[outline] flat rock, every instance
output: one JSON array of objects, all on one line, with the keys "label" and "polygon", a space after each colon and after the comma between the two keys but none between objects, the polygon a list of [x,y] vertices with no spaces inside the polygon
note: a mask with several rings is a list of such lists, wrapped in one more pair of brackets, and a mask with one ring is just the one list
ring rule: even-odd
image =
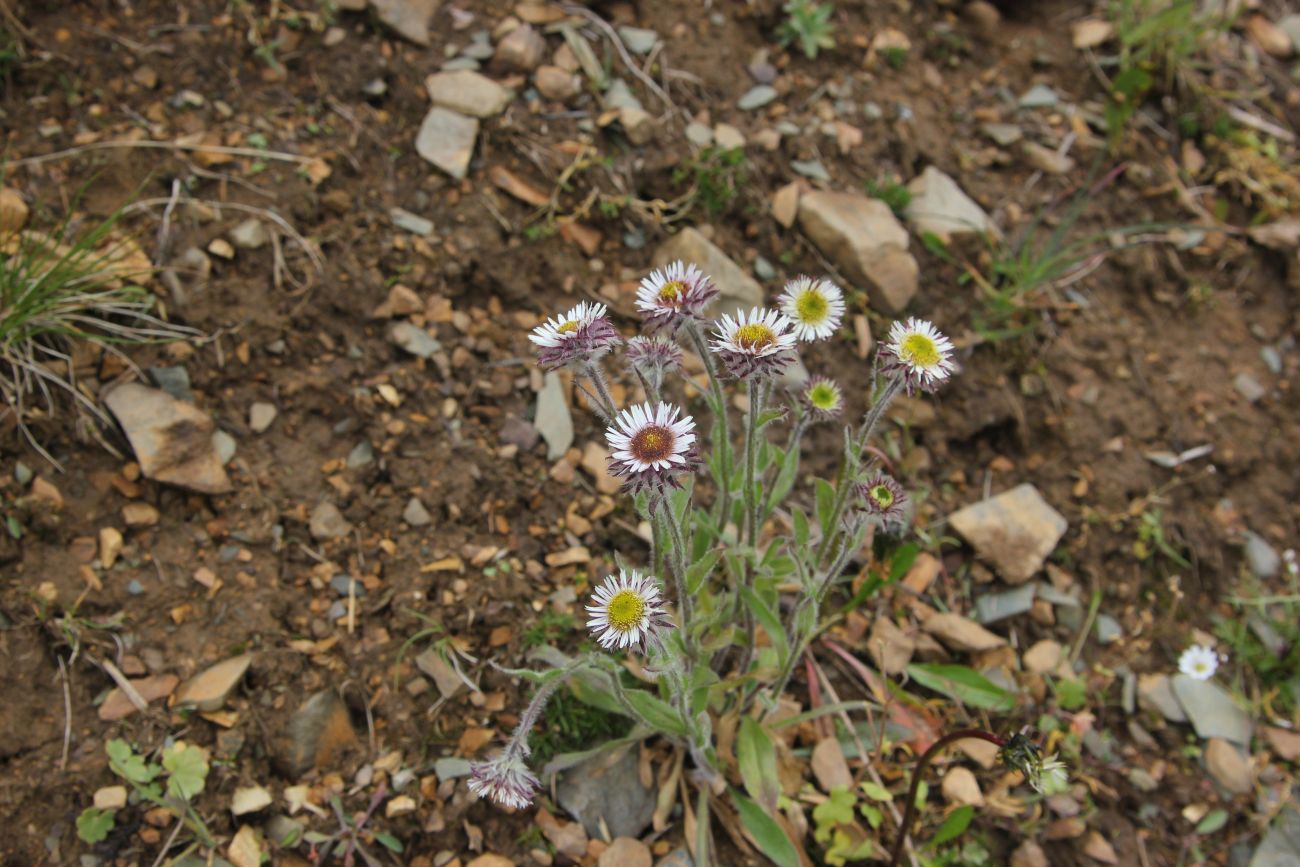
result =
[{"label": "flat rock", "polygon": [[405,39],[422,46],[428,46],[430,42],[429,24],[441,4],[441,0],[370,0],[370,4],[381,21]]},{"label": "flat rock", "polygon": [[617,837],[600,855],[597,862],[597,867],[652,867],[653,857],[648,847],[639,840],[629,837]]},{"label": "flat rock", "polygon": [[648,55],[659,41],[659,36],[657,32],[651,29],[628,26],[619,26],[617,32],[630,52],[637,54]]},{"label": "flat rock", "polygon": [[994,225],[987,213],[964,192],[952,178],[934,166],[929,166],[906,186],[913,196],[904,210],[904,215],[918,234],[931,233],[947,243],[953,235],[990,232]]},{"label": "flat rock", "polygon": [[1293,762],[1300,758],[1300,732],[1292,730],[1269,726],[1262,727],[1262,733],[1270,748],[1283,760]]},{"label": "flat rock", "polygon": [[774,219],[784,228],[789,228],[793,225],[797,215],[799,200],[802,188],[800,182],[793,181],[779,188],[772,196],[771,212]]},{"label": "flat rock", "polygon": [[[435,226],[431,220],[399,207],[389,208],[389,215],[395,227],[419,236],[427,237],[433,234]],[[402,289],[409,293],[413,291],[399,284],[392,289]],[[422,303],[410,312],[418,312],[424,308]],[[386,314],[390,315],[404,315],[402,314]],[[374,315],[379,316],[378,310]],[[390,289],[390,300],[392,291]]]},{"label": "flat rock", "polygon": [[975,600],[975,615],[978,622],[985,625],[1031,611],[1037,590],[1034,584],[1027,583],[1006,591],[982,594]]},{"label": "flat rock", "polygon": [[771,85],[761,84],[748,89],[737,101],[737,107],[743,110],[754,110],[765,106],[774,101],[779,94]]},{"label": "flat rock", "polygon": [[907,251],[909,236],[887,205],[877,199],[850,193],[816,191],[800,196],[798,207],[798,222],[816,246],[843,271],[850,281],[867,287],[872,304],[892,316],[902,312],[917,292],[919,269],[915,258]]},{"label": "flat rock", "polygon": [[574,440],[574,429],[571,413],[561,379],[555,371],[545,373],[542,390],[538,394],[536,410],[533,425],[547,443],[547,459],[552,462],[563,456],[572,445]]},{"label": "flat rock", "polygon": [[1173,691],[1172,682],[1168,675],[1161,673],[1139,674],[1137,682],[1137,698],[1140,707],[1158,713],[1168,721],[1176,723],[1187,722],[1187,716]]},{"label": "flat rock", "polygon": [[1004,147],[1020,141],[1023,137],[1022,127],[1012,124],[990,122],[982,125],[981,130],[985,135],[999,145]]},{"label": "flat rock", "polygon": [[104,402],[122,427],[145,477],[208,494],[219,494],[231,491],[231,484],[213,444],[213,423],[210,417],[189,403],[178,400],[162,391],[135,383],[127,383],[113,389],[104,396]]},{"label": "flat rock", "polygon": [[401,321],[392,324],[388,331],[388,338],[390,342],[412,355],[426,359],[442,349],[441,343],[424,329],[406,321]]},{"label": "flat rock", "polygon": [[1050,86],[1044,84],[1036,84],[1021,96],[1018,103],[1021,108],[1035,108],[1056,106],[1060,98]]},{"label": "flat rock", "polygon": [[1291,807],[1282,809],[1273,822],[1269,830],[1252,856],[1249,867],[1300,867],[1300,810]]},{"label": "flat rock", "polygon": [[529,24],[522,24],[509,32],[498,44],[492,60],[494,66],[505,70],[519,72],[530,72],[538,67],[546,52],[546,42],[540,33]]},{"label": "flat rock", "polygon": [[249,427],[255,433],[263,433],[268,429],[278,414],[278,410],[273,404],[262,402],[255,402],[250,406],[249,415]]},{"label": "flat rock", "polygon": [[575,96],[581,91],[582,79],[578,74],[557,66],[549,65],[541,65],[534,74],[534,84],[541,95],[547,99],[563,102]]},{"label": "flat rock", "polygon": [[402,516],[403,520],[412,527],[419,527],[426,526],[432,522],[432,517],[422,502],[418,497],[411,497],[405,507]]},{"label": "flat rock", "polygon": [[642,108],[634,107],[619,108],[619,121],[629,141],[634,145],[644,145],[653,139],[656,127],[655,119],[649,112]]},{"label": "flat rock", "polygon": [[104,810],[114,810],[126,807],[128,795],[125,786],[108,786],[96,790],[93,796],[93,803],[95,807]]},{"label": "flat rock", "polygon": [[256,217],[250,217],[237,225],[229,231],[228,236],[233,246],[240,249],[258,249],[270,242],[270,235],[264,223]]},{"label": "flat rock", "polygon": [[1221,738],[1210,738],[1206,744],[1204,759],[1207,772],[1212,779],[1226,790],[1234,794],[1246,794],[1252,791],[1254,784],[1254,773],[1250,763],[1242,754],[1236,746]]},{"label": "flat rock", "polygon": [[602,103],[606,109],[617,109],[632,108],[643,109],[644,107],[640,101],[631,90],[626,81],[620,78],[614,78],[610,83],[602,97]]},{"label": "flat rock", "polygon": [[233,815],[239,816],[257,812],[271,805],[273,801],[271,794],[264,787],[255,785],[255,786],[236,788],[231,798],[231,811]]},{"label": "flat rock", "polygon": [[1277,574],[1281,565],[1281,559],[1278,553],[1267,540],[1253,531],[1247,530],[1245,534],[1246,542],[1244,551],[1247,563],[1251,571],[1258,579],[1269,579]]},{"label": "flat rock", "polygon": [[433,104],[463,115],[479,118],[491,117],[503,112],[512,100],[511,92],[493,80],[477,72],[469,70],[436,72],[426,78],[425,85]]},{"label": "flat rock", "polygon": [[612,494],[618,492],[622,487],[623,479],[613,475],[609,472],[609,451],[600,443],[593,441],[589,441],[584,448],[581,459],[581,465],[593,479],[598,492],[606,494]]},{"label": "flat rock", "polygon": [[332,502],[322,501],[313,510],[310,516],[309,529],[313,538],[320,540],[339,538],[350,534],[354,526],[346,519]]},{"label": "flat rock", "polygon": [[656,863],[656,867],[694,867],[694,863],[689,851],[683,848],[679,848],[666,855]]},{"label": "flat rock", "polygon": [[654,789],[643,786],[640,781],[637,750],[634,746],[602,753],[562,773],[557,785],[557,795],[560,806],[581,822],[591,837],[605,840],[602,819],[611,837],[639,837],[650,824],[655,810],[656,794]]},{"label": "flat rock", "polygon": [[346,705],[332,690],[322,690],[309,697],[291,716],[281,737],[277,740],[275,757],[278,766],[288,776],[296,778],[314,768],[321,769],[329,767],[340,752],[357,740]]},{"label": "flat rock", "polygon": [[746,141],[743,133],[732,125],[724,123],[717,123],[713,131],[713,135],[718,147],[727,150],[732,150],[745,147]]},{"label": "flat rock", "polygon": [[1006,640],[984,628],[974,621],[952,612],[941,612],[933,614],[922,623],[922,628],[954,650],[970,653],[994,649],[1006,645]]},{"label": "flat rock", "polygon": [[949,519],[950,526],[971,544],[979,556],[991,563],[1008,584],[1023,584],[1038,572],[1067,529],[1067,520],[1048,504],[1033,485],[1025,483],[989,499],[965,507],[952,514]]},{"label": "flat rock", "polygon": [[153,384],[178,400],[193,402],[194,398],[191,387],[191,381],[187,369],[182,365],[167,367],[151,367],[147,369],[148,375]]},{"label": "flat rock", "polygon": [[122,516],[127,526],[135,528],[153,526],[159,522],[161,516],[159,510],[150,504],[136,501],[125,504],[122,509]]},{"label": "flat rock", "polygon": [[1021,145],[1022,153],[1026,161],[1032,168],[1050,174],[1066,174],[1075,167],[1075,159],[1032,141],[1024,141]]},{"label": "flat rock", "polygon": [[1049,639],[1045,639],[1037,642],[1025,651],[1022,660],[1025,668],[1029,671],[1040,674],[1054,672],[1059,666],[1064,657],[1064,648],[1057,642]]},{"label": "flat rock", "polygon": [[[171,695],[179,682],[179,678],[173,674],[164,674],[129,680],[131,685],[146,703]],[[99,706],[98,715],[102,721],[115,721],[125,718],[136,712],[137,708],[120,688],[114,687]]]},{"label": "flat rock", "polygon": [[714,315],[764,306],[764,293],[762,287],[755,279],[737,265],[720,249],[695,229],[689,227],[682,230],[659,246],[652,258],[652,268],[661,268],[677,260],[696,265],[706,275],[712,279],[719,291],[719,300],[714,306]]},{"label": "flat rock", "polygon": [[811,768],[820,789],[828,794],[836,786],[853,787],[853,777],[846,760],[841,744],[836,737],[832,736],[821,739],[814,748],[811,757]]},{"label": "flat rock", "polygon": [[1249,746],[1253,725],[1249,716],[1234,703],[1230,694],[1213,682],[1198,680],[1179,673],[1172,678],[1173,692],[1197,733],[1203,739],[1222,738],[1240,746]]},{"label": "flat rock", "polygon": [[416,666],[419,670],[433,681],[439,692],[444,698],[451,699],[464,690],[466,686],[464,682],[446,661],[442,654],[430,647],[419,654],[415,659]]},{"label": "flat rock", "polygon": [[247,653],[223,661],[211,666],[188,680],[176,691],[175,704],[180,705],[191,706],[201,712],[212,712],[222,708],[230,694],[244,677],[253,659],[253,654]]},{"label": "flat rock", "polygon": [[435,105],[424,118],[416,138],[416,150],[420,156],[455,179],[460,180],[466,176],[477,138],[479,127],[478,120]]}]

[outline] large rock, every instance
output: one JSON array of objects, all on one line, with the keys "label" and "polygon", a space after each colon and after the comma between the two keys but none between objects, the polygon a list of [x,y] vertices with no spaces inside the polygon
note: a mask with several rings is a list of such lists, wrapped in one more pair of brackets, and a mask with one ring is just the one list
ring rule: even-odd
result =
[{"label": "large rock", "polygon": [[1229,693],[1211,681],[1198,680],[1179,673],[1172,678],[1173,692],[1199,736],[1204,739],[1221,738],[1244,747],[1250,744],[1253,725],[1251,717],[1235,703]]},{"label": "large rock", "polygon": [[429,22],[440,6],[441,0],[369,0],[371,5],[381,21],[403,37],[419,45],[426,46],[430,45]]},{"label": "large rock", "polygon": [[1277,816],[1268,832],[1251,858],[1249,867],[1300,867],[1300,811],[1292,807],[1284,807]]},{"label": "large rock", "polygon": [[104,397],[104,402],[123,428],[145,477],[208,494],[224,493],[231,490],[231,484],[213,444],[214,425],[210,417],[190,403],[180,401],[163,391],[135,383],[127,383],[111,390]]},{"label": "large rock", "polygon": [[426,116],[417,135],[416,150],[420,156],[455,179],[460,180],[466,176],[475,145],[479,128],[478,120],[435,105]]},{"label": "large rock", "polygon": [[912,197],[903,214],[919,234],[931,233],[947,243],[953,235],[989,232],[993,227],[992,221],[982,208],[966,195],[954,180],[934,166],[929,166],[906,186]]},{"label": "large rock", "polygon": [[909,235],[886,204],[876,199],[849,193],[817,191],[800,196],[798,214],[799,225],[818,248],[853,282],[867,287],[873,305],[890,314],[901,313],[917,292],[919,270],[916,260],[908,251]]},{"label": "large rock", "polygon": [[486,118],[502,113],[513,97],[510,91],[486,76],[471,70],[455,70],[431,74],[426,79],[426,88],[433,104],[461,114],[479,118]]},{"label": "large rock", "polygon": [[964,507],[950,516],[949,525],[973,546],[978,555],[991,563],[1008,584],[1022,584],[1036,574],[1065,532],[1068,525],[1066,519],[1045,501],[1033,485],[1026,483],[987,500]]},{"label": "large rock", "polygon": [[637,752],[634,745],[598,755],[563,773],[557,785],[557,795],[560,806],[581,822],[591,837],[605,839],[602,824],[607,827],[610,837],[638,837],[649,826],[654,814],[656,799],[655,790],[642,785],[639,777]]},{"label": "large rock", "polygon": [[693,228],[687,227],[660,245],[653,256],[652,267],[660,268],[678,260],[697,265],[704,274],[712,278],[719,291],[719,299],[715,307],[717,313],[732,313],[737,310],[764,306],[764,294],[761,285],[752,277],[738,266],[719,248]]}]

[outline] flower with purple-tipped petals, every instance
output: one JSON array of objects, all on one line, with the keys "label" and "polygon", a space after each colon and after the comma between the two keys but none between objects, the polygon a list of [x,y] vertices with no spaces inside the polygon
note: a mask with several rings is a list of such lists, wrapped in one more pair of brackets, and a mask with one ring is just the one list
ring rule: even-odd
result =
[{"label": "flower with purple-tipped petals", "polygon": [[529,768],[526,761],[529,751],[523,738],[509,742],[507,747],[488,760],[471,763],[468,789],[477,797],[490,799],[501,805],[515,809],[521,809],[529,805],[541,783]]},{"label": "flower with purple-tipped petals", "polygon": [[866,514],[882,522],[887,522],[903,516],[907,496],[900,484],[890,476],[879,472],[857,486],[857,491],[863,502],[864,510]]},{"label": "flower with purple-tipped petals", "polygon": [[778,311],[754,308],[747,314],[740,310],[735,317],[725,313],[717,322],[711,349],[723,362],[731,376],[738,379],[759,379],[778,375],[795,360],[796,337],[790,321]]},{"label": "flower with purple-tipped petals", "polygon": [[689,416],[679,418],[680,409],[661,402],[657,406],[647,403],[631,406],[619,412],[612,425],[607,429],[606,436],[610,449],[609,468],[611,475],[624,478],[624,486],[634,492],[645,490],[663,491],[666,486],[679,487],[676,476],[693,470],[698,460],[695,447],[694,419]]},{"label": "flower with purple-tipped petals", "polygon": [[555,368],[594,362],[622,340],[607,316],[605,304],[582,302],[577,306],[533,329],[528,339],[537,345],[538,363],[545,368]]},{"label": "flower with purple-tipped petals", "polygon": [[603,648],[610,649],[639,648],[644,652],[647,646],[657,643],[663,630],[672,628],[672,623],[663,607],[659,586],[653,576],[643,575],[636,571],[621,571],[617,576],[610,576],[593,592],[592,604],[585,606],[590,618],[587,625]]},{"label": "flower with purple-tipped petals", "polygon": [[933,391],[953,372],[955,366],[952,360],[953,346],[950,340],[927,321],[911,317],[904,322],[895,322],[891,327],[887,340],[881,347],[884,371],[897,371],[904,379],[905,386],[909,394],[918,390]]},{"label": "flower with purple-tipped petals", "polygon": [[676,261],[642,279],[637,292],[636,305],[647,325],[653,331],[665,330],[673,332],[689,320],[703,320],[704,310],[717,295],[718,290],[711,280],[694,265]]}]

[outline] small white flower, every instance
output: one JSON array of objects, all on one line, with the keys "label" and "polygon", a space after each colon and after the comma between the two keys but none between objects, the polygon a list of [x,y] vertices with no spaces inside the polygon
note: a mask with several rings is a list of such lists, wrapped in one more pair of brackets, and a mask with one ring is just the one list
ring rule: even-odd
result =
[{"label": "small white flower", "polygon": [[1031,774],[1028,781],[1035,790],[1049,797],[1055,795],[1064,793],[1069,787],[1069,781],[1068,770],[1065,764],[1057,759],[1054,754],[1038,762],[1037,774]]},{"label": "small white flower", "polygon": [[899,371],[904,378],[909,393],[919,389],[932,392],[955,369],[951,358],[953,346],[950,340],[927,321],[909,317],[906,322],[894,322],[882,350],[886,357],[886,369]]},{"label": "small white flower", "polygon": [[487,761],[471,763],[468,785],[470,792],[481,798],[488,798],[503,806],[518,809],[528,806],[540,784],[538,779],[527,766],[528,749],[523,740],[513,741],[503,750]]},{"label": "small white flower", "polygon": [[538,346],[538,361],[545,367],[558,367],[580,361],[591,361],[601,356],[620,341],[617,332],[607,317],[606,305],[598,303],[582,302],[561,316],[554,317],[536,328],[529,334],[529,340]]},{"label": "small white flower", "polygon": [[734,318],[726,313],[717,321],[711,349],[723,360],[732,378],[743,379],[777,375],[795,359],[796,337],[789,319],[775,310],[754,308],[747,314],[740,310]]},{"label": "small white flower", "polygon": [[1208,680],[1213,676],[1219,664],[1219,658],[1212,648],[1199,645],[1192,645],[1183,652],[1179,659],[1179,669],[1181,673],[1197,680]]},{"label": "small white flower", "polygon": [[662,489],[663,485],[675,485],[674,475],[692,470],[695,462],[695,424],[691,416],[679,417],[681,410],[661,401],[657,406],[647,403],[631,406],[619,412],[611,426],[607,428],[606,436],[611,452],[609,467],[611,474],[625,478],[625,485],[636,491],[650,487]]},{"label": "small white flower", "polygon": [[642,279],[637,292],[636,305],[651,330],[665,329],[672,331],[688,320],[702,320],[704,310],[717,294],[718,290],[711,280],[694,265],[676,261]]},{"label": "small white flower", "polygon": [[845,308],[842,290],[829,280],[800,276],[788,283],[778,301],[781,312],[792,321],[795,335],[800,341],[809,342],[826,339],[834,333],[840,324]]},{"label": "small white flower", "polygon": [[650,640],[657,639],[660,631],[672,626],[661,604],[662,600],[656,580],[651,576],[643,576],[637,571],[621,571],[617,576],[610,576],[594,591],[592,604],[585,606],[590,618],[587,625],[602,646],[607,649],[638,647],[643,650]]}]

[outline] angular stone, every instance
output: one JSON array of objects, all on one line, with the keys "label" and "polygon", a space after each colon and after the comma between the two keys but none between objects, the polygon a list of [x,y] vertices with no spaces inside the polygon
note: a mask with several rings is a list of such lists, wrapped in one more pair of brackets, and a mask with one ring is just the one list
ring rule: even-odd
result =
[{"label": "angular stone", "polygon": [[270,242],[270,235],[263,222],[253,216],[236,225],[228,234],[230,241],[237,249],[258,249]]},{"label": "angular stone", "polygon": [[416,657],[415,662],[420,671],[432,680],[442,696],[447,699],[453,698],[465,689],[465,684],[462,679],[446,661],[442,654],[430,647]]},{"label": "angular stone", "polygon": [[982,132],[997,144],[1005,147],[1021,140],[1023,136],[1023,130],[1018,126],[1013,124],[997,123],[989,122],[981,126]]},{"label": "angular stone", "polygon": [[231,485],[213,444],[213,423],[209,416],[190,404],[176,399],[162,391],[134,383],[127,383],[111,390],[102,399],[123,428],[145,476],[163,482],[210,494],[219,494],[231,491]]},{"label": "angular stone", "polygon": [[129,502],[122,507],[122,518],[128,527],[145,527],[157,525],[161,517],[158,509],[148,503],[138,502]]},{"label": "angular stone", "polygon": [[582,454],[581,465],[592,477],[598,492],[608,494],[612,494],[618,492],[622,486],[623,479],[613,475],[609,472],[609,451],[599,443],[590,440],[585,446]]},{"label": "angular stone", "polygon": [[651,867],[653,860],[652,854],[647,846],[639,840],[629,837],[617,837],[600,855],[597,862],[597,867]]},{"label": "angular stone", "polygon": [[544,98],[561,102],[566,101],[577,95],[581,91],[582,83],[581,77],[575,73],[554,65],[541,65],[534,74],[534,83],[538,91]]},{"label": "angular stone", "polygon": [[435,105],[426,116],[417,135],[416,150],[420,156],[455,179],[460,180],[466,176],[477,138],[479,127],[478,120]]},{"label": "angular stone", "polygon": [[1032,141],[1025,141],[1020,145],[1026,161],[1033,168],[1049,174],[1066,174],[1075,167],[1075,159]]},{"label": "angular stone", "polygon": [[778,95],[777,91],[769,85],[761,84],[750,89],[737,100],[737,107],[743,110],[752,110],[760,108],[774,101]]},{"label": "angular stone", "polygon": [[960,805],[983,806],[984,799],[977,780],[972,772],[966,767],[958,765],[952,767],[944,776],[941,783],[941,791],[945,799],[949,804]]},{"label": "angular stone", "polygon": [[1277,574],[1281,565],[1281,558],[1275,549],[1262,536],[1248,529],[1245,534],[1246,540],[1244,551],[1248,566],[1256,577],[1262,579],[1269,579]]},{"label": "angular stone", "polygon": [[986,500],[965,507],[950,515],[949,525],[971,544],[978,555],[992,564],[1007,583],[1020,584],[1033,578],[1068,528],[1067,520],[1047,503],[1032,484],[1026,483]]},{"label": "angular stone", "polygon": [[658,33],[652,29],[627,26],[619,26],[617,31],[628,50],[636,54],[647,55],[652,51],[659,40]]},{"label": "angular stone", "polygon": [[516,72],[530,72],[539,65],[546,51],[545,39],[530,24],[524,24],[513,29],[498,43],[493,59],[493,66]]},{"label": "angular stone", "polygon": [[[164,674],[130,680],[130,684],[146,703],[171,695],[177,686],[179,679],[175,674]],[[117,721],[137,712],[136,706],[119,687],[114,687],[100,705],[97,712],[100,719],[106,721]]]},{"label": "angular stone", "polygon": [[262,402],[255,402],[250,406],[249,415],[249,427],[255,433],[263,433],[268,429],[278,414],[278,410],[273,404]]},{"label": "angular stone", "polygon": [[655,119],[649,112],[642,108],[636,107],[624,107],[619,110],[619,121],[629,141],[634,145],[640,146],[648,143],[653,139],[656,127]]},{"label": "angular stone", "polygon": [[821,252],[835,263],[850,281],[868,287],[871,303],[886,313],[895,315],[903,311],[915,295],[918,287],[919,266],[908,251],[909,235],[886,204],[876,199],[849,193],[815,191],[799,197],[798,222]]},{"label": "angular stone", "polygon": [[1059,666],[1064,657],[1063,647],[1057,642],[1046,638],[1036,643],[1025,652],[1022,659],[1024,666],[1028,671],[1040,674],[1054,672]]},{"label": "angular stone", "polygon": [[346,705],[332,690],[321,690],[306,700],[290,718],[282,736],[276,741],[276,763],[287,776],[297,778],[313,768],[321,769],[330,766],[338,754],[357,740]]},{"label": "angular stone", "polygon": [[1261,731],[1272,750],[1283,760],[1293,762],[1300,758],[1300,733],[1292,730],[1269,726],[1264,726]]},{"label": "angular stone", "polygon": [[563,385],[557,373],[552,371],[545,374],[542,389],[538,395],[534,421],[533,425],[547,443],[547,461],[555,461],[566,453],[574,441],[574,427]]},{"label": "angular stone", "polygon": [[559,805],[582,824],[593,838],[605,839],[604,824],[610,837],[638,837],[650,824],[655,810],[656,790],[641,785],[638,767],[638,751],[635,745],[604,752],[562,773],[556,788]]},{"label": "angular stone", "polygon": [[947,243],[953,235],[990,232],[993,228],[992,221],[986,212],[966,194],[951,177],[931,165],[906,186],[913,196],[904,210],[904,215],[918,234],[931,233]]},{"label": "angular stone", "polygon": [[1046,854],[1040,845],[1032,840],[1026,840],[1011,854],[1010,867],[1050,867]]},{"label": "angular stone", "polygon": [[868,638],[867,650],[873,661],[882,673],[891,676],[900,674],[905,671],[916,650],[916,640],[895,624],[891,617],[879,616],[875,620]]},{"label": "angular stone", "polygon": [[1021,108],[1029,108],[1050,107],[1056,105],[1059,99],[1056,93],[1051,87],[1041,83],[1033,86],[1020,97],[1019,104]]},{"label": "angular stone", "polygon": [[1139,674],[1137,683],[1138,705],[1143,708],[1158,713],[1168,721],[1178,723],[1187,722],[1187,716],[1173,691],[1171,680],[1166,674],[1160,673]]},{"label": "angular stone", "polygon": [[612,80],[602,97],[602,103],[606,109],[636,108],[641,109],[645,107],[633,93],[625,80],[616,78]]},{"label": "angular stone", "polygon": [[976,599],[975,606],[976,619],[982,624],[989,624],[1030,611],[1036,595],[1036,587],[1029,583],[1006,591],[983,594]]},{"label": "angular stone", "polygon": [[96,790],[93,797],[93,803],[96,808],[103,810],[114,810],[124,808],[127,803],[127,792],[125,786],[108,786]]},{"label": "angular stone", "polygon": [[1006,640],[981,626],[973,621],[952,612],[942,612],[933,614],[922,623],[922,628],[928,633],[935,636],[946,645],[955,650],[970,653],[995,649],[1006,645]]},{"label": "angular stone", "polygon": [[1199,736],[1205,739],[1219,737],[1241,746],[1249,746],[1253,724],[1248,714],[1236,705],[1229,693],[1211,681],[1197,680],[1180,673],[1172,678],[1173,692]]},{"label": "angular stone", "polygon": [[429,23],[441,4],[441,0],[370,0],[370,4],[381,21],[405,39],[423,46],[430,45]]},{"label": "angular stone", "polygon": [[253,661],[253,654],[247,653],[220,662],[208,668],[185,682],[176,692],[175,704],[180,705],[191,706],[201,712],[213,712],[222,708],[230,694],[241,681]]},{"label": "angular stone", "polygon": [[320,540],[334,539],[349,535],[353,529],[353,525],[346,519],[332,502],[322,501],[315,508],[311,514],[309,524],[309,529],[313,538]]},{"label": "angular stone", "polygon": [[425,85],[433,104],[465,116],[485,118],[499,114],[505,110],[512,98],[511,92],[496,82],[477,72],[469,70],[431,73],[426,79]]},{"label": "angular stone", "polygon": [[29,207],[19,194],[13,189],[6,187],[0,187],[0,240],[5,236],[21,230],[26,224],[29,214]]},{"label": "angular stone", "polygon": [[801,194],[801,184],[797,181],[792,181],[779,189],[773,194],[771,208],[772,217],[784,228],[789,228],[793,225],[797,215],[799,199]]},{"label": "angular stone", "polygon": [[111,569],[122,549],[125,542],[120,531],[113,527],[104,527],[99,530],[99,557],[101,567],[106,570]]},{"label": "angular stone", "polygon": [[705,275],[710,277],[719,290],[719,301],[714,306],[713,315],[760,307],[764,305],[764,293],[761,285],[745,271],[738,266],[720,249],[695,229],[688,227],[667,240],[656,250],[652,259],[652,267],[661,268],[677,260],[696,265]]},{"label": "angular stone", "polygon": [[388,331],[388,337],[390,342],[412,355],[422,358],[428,358],[442,349],[441,343],[424,329],[404,320],[393,324]]},{"label": "angular stone", "polygon": [[1204,755],[1206,770],[1210,777],[1226,790],[1234,794],[1246,794],[1252,791],[1254,783],[1254,772],[1249,762],[1241,753],[1238,748],[1221,738],[1210,738],[1207,743]]},{"label": "angular stone", "polygon": [[403,511],[403,520],[412,527],[419,527],[426,526],[432,522],[432,517],[418,497],[411,497]]},{"label": "angular stone", "polygon": [[238,816],[254,813],[266,808],[272,804],[272,796],[264,787],[254,786],[236,788],[231,798],[231,811],[233,815]]},{"label": "angular stone", "polygon": [[1286,807],[1281,810],[1250,860],[1249,867],[1300,867],[1300,811],[1293,807]]}]

